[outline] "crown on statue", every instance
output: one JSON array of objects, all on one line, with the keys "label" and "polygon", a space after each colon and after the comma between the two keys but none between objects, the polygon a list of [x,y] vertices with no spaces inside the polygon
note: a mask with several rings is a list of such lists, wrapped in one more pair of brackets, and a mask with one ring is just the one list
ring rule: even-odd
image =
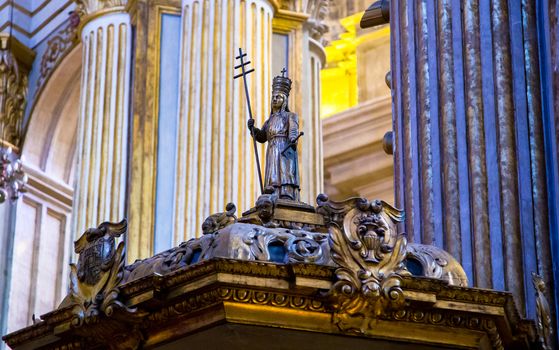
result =
[{"label": "crown on statue", "polygon": [[286,71],[285,67],[281,72],[282,74],[283,75],[274,77],[272,87],[272,91],[275,92],[279,92],[284,94],[288,97],[290,92],[292,83],[291,79],[285,76]]}]

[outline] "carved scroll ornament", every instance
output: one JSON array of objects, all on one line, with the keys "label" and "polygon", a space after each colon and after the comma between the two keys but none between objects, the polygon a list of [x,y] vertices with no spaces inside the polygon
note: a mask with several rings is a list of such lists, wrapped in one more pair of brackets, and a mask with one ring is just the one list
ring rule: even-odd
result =
[{"label": "carved scroll ornament", "polygon": [[364,333],[369,327],[368,322],[390,310],[398,309],[403,306],[405,300],[401,286],[401,277],[409,274],[404,265],[407,240],[403,237],[399,237],[394,224],[404,219],[401,212],[382,201],[371,202],[358,198],[340,202],[329,201],[326,195],[320,195],[318,199],[318,211],[324,215],[329,229],[330,254],[333,260],[339,267],[334,271],[337,279],[330,292],[334,314],[334,321],[341,330],[360,333]]},{"label": "carved scroll ornament", "polygon": [[[120,286],[124,276],[125,257],[124,252],[124,241],[115,248],[115,239],[126,233],[127,223],[125,219],[119,223],[103,223],[96,228],[88,229],[74,244],[76,253],[79,257],[77,265],[70,263],[70,282],[69,293],[63,301],[59,308],[71,308],[73,316],[72,325],[78,332],[82,330],[83,336],[98,337],[104,340],[104,344],[110,344],[109,349],[136,349],[142,338],[138,325],[147,313],[126,306],[119,300]],[[90,327],[82,327],[85,323]]]},{"label": "carved scroll ornament", "polygon": [[0,36],[0,139],[7,141],[16,146],[19,147],[21,143],[23,135],[23,119],[28,90],[28,80],[27,73],[23,68],[14,55],[10,47],[10,38],[6,36]]},{"label": "carved scroll ornament", "polygon": [[95,13],[102,11],[123,8],[128,4],[128,0],[74,0],[77,5],[76,11],[81,17],[93,15]]}]

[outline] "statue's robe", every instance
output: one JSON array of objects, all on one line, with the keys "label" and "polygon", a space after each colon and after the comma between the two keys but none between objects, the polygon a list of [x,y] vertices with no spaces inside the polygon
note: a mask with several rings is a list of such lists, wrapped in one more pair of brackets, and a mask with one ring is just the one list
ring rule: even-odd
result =
[{"label": "statue's robe", "polygon": [[264,124],[262,129],[255,128],[254,135],[257,141],[263,143],[267,141],[266,161],[264,183],[265,188],[272,187],[280,198],[288,198],[294,200],[299,200],[299,180],[298,157],[295,145],[290,147],[290,140],[295,139],[299,133],[298,116],[294,113],[285,111],[281,111],[276,113],[271,114],[269,118]]}]

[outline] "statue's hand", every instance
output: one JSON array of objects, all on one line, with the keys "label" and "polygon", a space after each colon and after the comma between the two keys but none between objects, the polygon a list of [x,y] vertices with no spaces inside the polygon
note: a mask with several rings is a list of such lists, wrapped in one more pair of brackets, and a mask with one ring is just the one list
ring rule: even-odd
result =
[{"label": "statue's hand", "polygon": [[298,138],[291,138],[289,139],[290,145],[294,148],[298,147],[297,146],[298,140]]},{"label": "statue's hand", "polygon": [[249,120],[248,118],[247,125],[250,131],[254,126],[255,120],[251,118]]}]

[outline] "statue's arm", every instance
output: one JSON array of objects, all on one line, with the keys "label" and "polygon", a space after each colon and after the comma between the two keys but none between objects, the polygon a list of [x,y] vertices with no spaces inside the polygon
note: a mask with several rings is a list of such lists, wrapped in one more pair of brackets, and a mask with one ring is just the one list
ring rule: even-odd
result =
[{"label": "statue's arm", "polygon": [[260,129],[256,127],[253,128],[253,136],[257,142],[264,143],[267,141],[267,134],[266,130],[268,122],[269,121],[266,121],[263,126],[262,129]]},{"label": "statue's arm", "polygon": [[298,115],[295,113],[290,113],[289,120],[289,130],[288,135],[290,143],[291,142],[295,142],[299,134],[299,128]]}]

